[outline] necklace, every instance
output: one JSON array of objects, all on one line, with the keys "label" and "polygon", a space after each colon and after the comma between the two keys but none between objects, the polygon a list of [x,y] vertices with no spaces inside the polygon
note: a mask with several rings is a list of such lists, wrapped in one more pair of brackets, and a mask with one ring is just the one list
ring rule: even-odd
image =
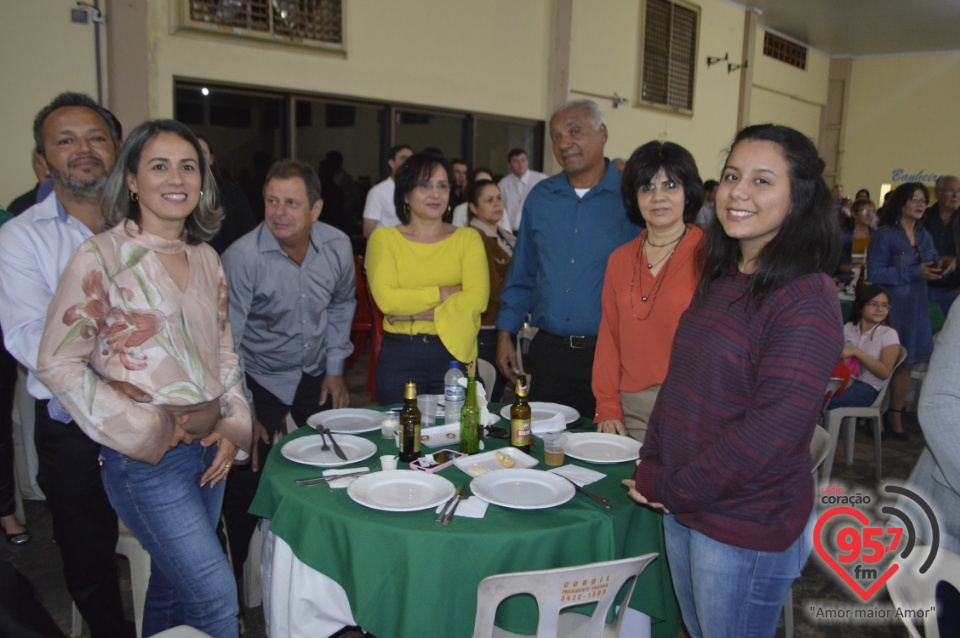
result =
[{"label": "necklace", "polygon": [[[686,226],[680,236],[669,242],[659,245],[649,241],[649,232],[644,237],[643,244],[658,248],[674,245],[674,248],[667,253],[656,262],[651,264],[650,260],[646,262],[647,268],[651,270],[672,255],[678,243],[685,235],[687,231]],[[645,250],[643,254],[647,254]]]},{"label": "necklace", "polygon": [[[639,321],[645,321],[653,311],[658,295],[667,276],[672,259],[677,247],[676,245],[659,263],[666,260],[666,264],[658,275],[652,288],[647,294],[643,292],[639,266],[640,258],[646,238],[638,247],[632,274],[629,297],[632,314]],[[635,285],[639,289],[640,301],[646,303],[648,299],[652,297],[651,303],[644,317],[639,317],[634,303],[633,294]],[[684,232],[674,243],[678,243],[686,233],[686,228]],[[648,262],[648,269],[653,268]]]},{"label": "necklace", "polygon": [[686,225],[680,235],[676,238],[670,241],[663,244],[656,244],[649,240],[649,232],[645,236],[644,241],[649,245],[653,247],[660,248],[672,245],[680,241],[687,232]]}]

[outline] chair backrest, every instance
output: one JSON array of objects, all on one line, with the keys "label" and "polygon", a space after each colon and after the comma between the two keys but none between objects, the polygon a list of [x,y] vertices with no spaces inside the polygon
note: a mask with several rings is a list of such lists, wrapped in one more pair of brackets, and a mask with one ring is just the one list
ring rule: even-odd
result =
[{"label": "chair backrest", "polygon": [[496,370],[492,362],[477,358],[477,374],[486,391],[488,400],[489,400],[496,380]]},{"label": "chair backrest", "polygon": [[887,390],[890,382],[896,371],[906,358],[907,354],[907,349],[901,345],[898,357],[891,373],[884,381],[874,402],[870,407],[874,407],[880,409],[882,413],[889,403]]},{"label": "chair backrest", "polygon": [[356,296],[356,310],[352,330],[370,330],[372,326],[372,316],[371,303],[364,271],[364,260],[363,256],[356,255],[355,258],[355,270],[357,287]]},{"label": "chair backrest", "polygon": [[820,419],[822,420],[826,412],[827,406],[840,387],[845,383],[845,379],[837,377],[831,377],[828,381],[825,392],[820,415]]},{"label": "chair backrest", "polygon": [[[935,596],[937,584],[942,580],[960,590],[960,556],[940,547],[931,567],[926,574],[920,574],[918,567],[926,560],[930,547],[917,545],[909,559],[896,574],[891,577],[886,586],[895,607],[902,609],[913,609],[918,610],[929,609],[936,606]],[[926,614],[923,623],[926,638],[938,638],[937,614]],[[921,638],[908,614],[900,618],[906,626],[909,635],[915,638]]]},{"label": "chair backrest", "polygon": [[638,577],[649,564],[658,558],[658,553],[650,553],[638,557],[574,567],[496,575],[485,578],[479,585],[474,638],[486,638],[493,634],[495,614],[500,602],[515,595],[529,594],[535,597],[539,608],[539,621],[536,637],[541,638],[556,636],[561,609],[597,602],[586,636],[602,636],[608,612],[624,584],[632,579],[621,602],[621,608],[613,627],[618,634]]},{"label": "chair backrest", "polygon": [[817,472],[820,466],[823,462],[828,454],[832,443],[830,435],[824,428],[818,425],[814,427],[813,437],[811,443],[812,471],[816,479]]}]

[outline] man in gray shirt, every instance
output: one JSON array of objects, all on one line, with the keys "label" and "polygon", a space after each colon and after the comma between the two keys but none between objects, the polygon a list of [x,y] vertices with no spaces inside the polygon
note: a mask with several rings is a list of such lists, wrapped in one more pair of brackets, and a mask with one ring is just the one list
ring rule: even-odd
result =
[{"label": "man in gray shirt", "polygon": [[235,466],[227,485],[224,508],[235,572],[240,574],[256,519],[246,513],[257,488],[259,464],[266,459],[272,439],[289,411],[296,425],[303,427],[308,417],[324,409],[348,407],[349,398],[343,374],[346,358],[353,352],[349,334],[356,307],[356,278],[351,242],[343,232],[318,221],[322,207],[320,180],[310,166],[297,161],[283,160],[272,165],[264,185],[265,221],[232,245],[221,257],[229,289],[229,315],[236,348],[245,370],[247,389],[254,420],[254,448],[249,466]]}]

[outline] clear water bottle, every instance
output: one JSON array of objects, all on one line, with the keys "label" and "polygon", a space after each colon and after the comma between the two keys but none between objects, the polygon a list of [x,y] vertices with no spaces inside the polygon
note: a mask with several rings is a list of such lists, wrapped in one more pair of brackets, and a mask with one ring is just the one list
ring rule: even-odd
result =
[{"label": "clear water bottle", "polygon": [[460,414],[465,401],[465,387],[458,382],[465,377],[460,367],[459,361],[450,361],[450,367],[445,374],[444,379],[444,424],[447,425],[460,422]]}]

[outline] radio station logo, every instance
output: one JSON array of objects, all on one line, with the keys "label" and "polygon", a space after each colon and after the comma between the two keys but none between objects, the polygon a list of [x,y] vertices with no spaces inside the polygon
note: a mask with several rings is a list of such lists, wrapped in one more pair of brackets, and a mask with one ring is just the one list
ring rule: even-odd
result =
[{"label": "radio station logo", "polygon": [[824,511],[818,518],[814,532],[814,548],[818,555],[863,602],[869,602],[883,585],[900,571],[916,548],[918,525],[926,523],[930,530],[930,547],[926,558],[919,568],[919,574],[925,574],[935,562],[939,545],[939,526],[933,510],[924,498],[913,491],[897,485],[885,485],[882,491],[914,502],[928,521],[913,521],[908,513],[892,505],[885,505],[879,511],[888,517],[882,522],[872,519],[865,510],[876,500],[868,494],[861,493],[849,494],[841,487],[822,487],[818,496],[823,504],[836,506]]}]

